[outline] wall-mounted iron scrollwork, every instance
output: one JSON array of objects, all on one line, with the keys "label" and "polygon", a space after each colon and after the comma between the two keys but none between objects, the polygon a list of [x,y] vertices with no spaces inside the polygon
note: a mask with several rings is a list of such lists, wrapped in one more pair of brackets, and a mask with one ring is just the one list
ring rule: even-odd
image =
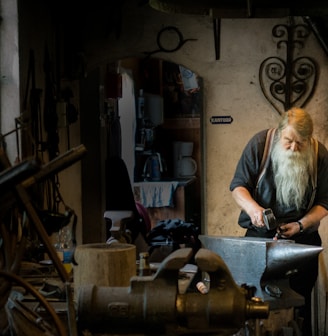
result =
[{"label": "wall-mounted iron scrollwork", "polygon": [[168,26],[163,28],[158,32],[157,37],[157,43],[158,49],[150,52],[145,52],[145,54],[149,57],[154,54],[160,52],[172,53],[180,49],[186,42],[191,41],[197,41],[197,39],[189,38],[190,39],[185,39],[179,29],[173,26]]},{"label": "wall-mounted iron scrollwork", "polygon": [[313,59],[305,56],[301,56],[294,59],[294,48],[303,48],[303,42],[310,34],[310,30],[308,26],[303,24],[293,25],[284,25],[280,24],[275,26],[272,31],[272,35],[280,40],[276,43],[278,48],[286,47],[286,60],[279,57],[269,57],[262,62],[259,71],[259,78],[262,91],[265,97],[280,114],[287,110],[293,106],[303,107],[309,100],[313,94],[317,81],[317,65]]}]

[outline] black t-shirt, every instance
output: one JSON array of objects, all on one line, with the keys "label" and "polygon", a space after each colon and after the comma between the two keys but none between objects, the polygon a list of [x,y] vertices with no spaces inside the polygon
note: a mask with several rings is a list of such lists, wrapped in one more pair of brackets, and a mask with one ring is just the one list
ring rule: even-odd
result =
[{"label": "black t-shirt", "polygon": [[[232,191],[239,186],[245,187],[259,204],[264,208],[271,208],[276,218],[278,223],[286,223],[299,220],[304,216],[307,210],[313,190],[311,179],[309,179],[309,184],[302,207],[298,210],[294,207],[286,207],[281,205],[276,202],[276,186],[273,178],[271,158],[269,158],[268,166],[258,185],[258,189],[255,196],[255,190],[260,170],[260,166],[265,146],[267,130],[263,130],[252,137],[246,146],[237,165],[235,173],[230,185],[230,190]],[[321,205],[328,210],[328,151],[319,141],[318,145],[317,174],[317,188],[314,201],[314,205]],[[248,215],[242,210],[238,221],[239,225],[245,228],[249,228],[255,230]],[[268,233],[266,229],[255,229],[263,232],[263,236],[272,236],[274,232]]]}]

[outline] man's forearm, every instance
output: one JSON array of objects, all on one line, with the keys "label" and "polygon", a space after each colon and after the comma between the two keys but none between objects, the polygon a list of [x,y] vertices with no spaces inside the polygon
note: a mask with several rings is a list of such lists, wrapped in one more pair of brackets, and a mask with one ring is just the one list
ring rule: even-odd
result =
[{"label": "man's forearm", "polygon": [[303,226],[304,231],[309,230],[316,226],[318,226],[318,224],[326,215],[327,217],[328,212],[325,208],[319,205],[316,205],[311,208],[309,212],[301,218],[299,219],[301,222]]},{"label": "man's forearm", "polygon": [[250,213],[254,207],[258,207],[257,203],[252,197],[248,190],[244,187],[237,187],[232,191],[232,195],[237,204],[247,213],[250,214]]}]

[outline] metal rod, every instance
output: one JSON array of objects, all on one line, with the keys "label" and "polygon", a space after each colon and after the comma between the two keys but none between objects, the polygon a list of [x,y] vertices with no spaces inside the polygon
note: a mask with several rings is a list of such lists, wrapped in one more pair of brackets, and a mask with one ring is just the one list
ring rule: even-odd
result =
[{"label": "metal rod", "polygon": [[85,155],[87,151],[84,145],[80,145],[60,155],[48,163],[42,166],[41,170],[36,174],[27,180],[23,181],[22,186],[26,188],[37,182],[41,181],[49,177],[50,175],[55,174],[64,169],[70,166],[81,159],[83,155]]},{"label": "metal rod", "polygon": [[214,18],[213,21],[214,38],[215,48],[215,59],[218,60],[220,59],[220,28],[221,20],[218,18]]}]

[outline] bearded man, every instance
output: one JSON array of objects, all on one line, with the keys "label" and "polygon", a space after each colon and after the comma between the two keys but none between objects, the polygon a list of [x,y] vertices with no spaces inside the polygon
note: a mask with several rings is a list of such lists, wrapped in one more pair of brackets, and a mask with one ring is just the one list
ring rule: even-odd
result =
[{"label": "bearded man", "polygon": [[[313,138],[313,122],[310,115],[303,109],[294,107],[284,113],[272,138],[272,144],[268,153],[264,169],[261,168],[262,157],[266,151],[267,136],[268,130],[261,131],[253,136],[246,146],[237,165],[235,173],[230,185],[233,198],[242,210],[238,222],[240,226],[247,229],[246,236],[255,237],[290,239],[297,243],[321,246],[321,239],[318,232],[320,222],[328,213],[328,153],[324,145]],[[318,258],[307,264],[304,263],[298,273],[290,277],[290,287],[305,298],[305,304],[299,312],[299,317],[303,318],[303,336],[312,336],[311,317],[311,294],[318,275]],[[278,228],[270,229],[264,224],[263,209],[271,208],[278,224]]]}]

